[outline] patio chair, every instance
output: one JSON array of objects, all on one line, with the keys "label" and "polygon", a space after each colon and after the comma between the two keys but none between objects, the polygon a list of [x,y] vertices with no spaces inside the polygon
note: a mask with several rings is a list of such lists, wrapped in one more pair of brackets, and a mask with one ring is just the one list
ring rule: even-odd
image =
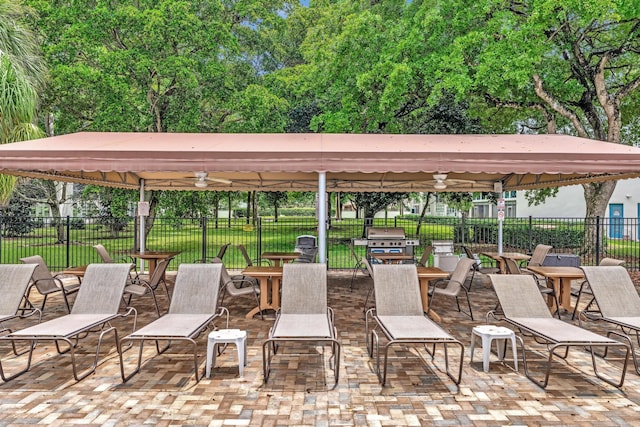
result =
[{"label": "patio chair", "polygon": [[202,263],[211,262],[208,260],[214,260],[212,259],[218,258],[222,260],[226,252],[230,245],[230,243],[226,243],[221,246],[220,247],[215,257],[209,257],[197,259],[192,262],[197,263]]},{"label": "patio chair", "polygon": [[[18,264],[0,264],[0,294],[2,297],[0,300],[0,334],[13,332],[12,330],[4,325],[7,322],[16,318],[22,318],[29,317],[35,314],[39,314],[38,323],[41,321],[41,310],[36,308],[25,310],[21,309],[20,307],[25,297],[25,293],[30,282],[33,272],[36,267],[35,263],[22,265]],[[24,314],[27,310],[29,314]]]},{"label": "patio chair", "polygon": [[263,344],[263,364],[264,382],[267,383],[271,372],[271,363],[281,343],[290,341],[320,343],[328,344],[331,348],[330,364],[333,359],[332,367],[334,371],[335,387],[339,381],[340,346],[336,329],[334,325],[334,316],[333,311],[327,304],[327,272],[325,264],[309,263],[287,263],[283,267],[281,309],[277,312],[274,324],[270,329],[268,337]]},{"label": "patio chair", "polygon": [[137,282],[129,282],[124,291],[123,298],[128,295],[126,303],[128,306],[131,302],[132,296],[136,296],[140,297],[149,292],[152,296],[157,314],[160,318],[160,310],[156,294],[157,289],[163,286],[168,303],[170,303],[171,299],[167,283],[165,279],[165,273],[169,264],[173,260],[173,256],[159,260],[152,274],[148,280],[138,278]]},{"label": "patio chair", "polygon": [[[472,263],[472,275],[469,284],[469,291],[470,291],[474,281],[476,273],[485,275],[490,274],[496,274],[500,272],[499,266],[482,267],[476,262]],[[462,248],[468,258],[477,261],[472,251],[466,246],[462,246]]]},{"label": "patio chair", "polygon": [[522,262],[524,263],[520,266],[526,269],[527,266],[542,266],[548,253],[552,248],[552,246],[540,244],[538,244],[534,249],[531,256],[529,260]]},{"label": "patio chair", "polygon": [[640,375],[640,365],[637,359],[636,350],[633,340],[640,345],[640,297],[627,270],[621,266],[600,266],[583,266],[582,268],[593,296],[599,308],[598,312],[584,310],[578,318],[580,323],[583,317],[588,320],[602,321],[615,326],[620,332],[626,336],[631,348],[635,370]]},{"label": "patio chair", "polygon": [[431,245],[427,245],[429,246],[426,246],[422,255],[420,259],[416,263],[417,266],[422,267],[428,267],[429,259],[433,251],[433,246]]},{"label": "patio chair", "polygon": [[75,277],[64,277],[59,274],[53,275],[47,266],[42,257],[38,255],[35,255],[19,259],[26,264],[37,264],[32,276],[32,282],[27,291],[25,299],[25,307],[32,307],[32,303],[29,299],[30,293],[34,287],[43,297],[42,305],[39,310],[44,311],[45,304],[49,295],[57,293],[61,293],[63,297],[68,314],[71,312],[68,296],[79,291],[80,285],[79,279]]},{"label": "patio chair", "polygon": [[[229,317],[227,309],[223,307],[218,307],[218,298],[221,279],[222,264],[206,263],[208,264],[181,264],[178,269],[173,293],[168,313],[122,339],[120,350],[125,341],[131,342],[136,341],[140,342],[136,369],[128,375],[125,374],[122,349],[119,353],[120,359],[121,376],[124,383],[140,371],[144,342],[150,340],[155,342],[157,354],[161,354],[170,348],[172,342],[177,341],[189,343],[193,349],[194,371],[196,382],[200,379],[198,372],[198,346],[196,340],[207,327],[213,327],[214,322],[224,315],[226,319],[225,329],[229,324]],[[159,341],[167,341],[166,347],[160,349]]]},{"label": "patio chair", "polygon": [[536,283],[541,294],[554,299],[556,311],[555,312],[560,320],[561,318],[559,307],[560,307],[558,296],[553,287],[546,286],[546,282],[542,286],[538,281],[538,277],[531,272],[527,273],[520,269],[516,261],[512,259],[507,257],[503,257],[503,261],[505,266],[505,270],[507,274],[527,274],[531,275],[536,279]]},{"label": "patio chair", "polygon": [[[588,311],[595,301],[587,280],[586,279],[580,283],[580,287],[576,290],[572,289],[571,294],[572,296],[576,297],[576,301],[572,315],[572,320],[574,320],[577,313],[578,313],[579,303],[581,299],[583,293],[591,296],[590,300],[585,307],[584,311]],[[606,257],[600,260],[599,266],[619,266],[624,265],[625,261]]]},{"label": "patio chair", "polygon": [[[106,249],[102,244],[97,244],[92,246],[96,251],[100,257],[103,263],[114,263],[116,262]],[[127,263],[132,265],[132,270],[130,274],[131,283],[135,283],[139,280],[139,276],[136,265],[136,261],[133,257],[129,256],[123,262]]]},{"label": "patio chair", "polygon": [[[220,299],[219,305],[223,305],[225,297],[228,293],[231,297],[235,297],[245,295],[252,295],[255,297],[258,307],[260,307],[260,288],[257,279],[249,276],[237,275],[233,276],[229,274],[221,260],[218,258],[214,258],[211,263],[222,264],[221,270]],[[260,310],[261,319],[264,319],[262,311]]]},{"label": "patio chair", "polygon": [[[373,278],[373,272],[371,264],[367,258],[362,256],[361,261],[361,262],[365,269],[367,273],[366,273],[372,280]],[[371,296],[374,291],[373,281],[370,281],[370,285],[365,301],[363,308],[363,312],[366,313],[368,305],[368,302]]]},{"label": "patio chair", "polygon": [[[115,339],[116,349],[120,349],[117,329],[110,324],[114,319],[127,317],[133,315],[133,329],[136,324],[136,313],[134,309],[129,309],[123,313],[119,313],[120,302],[131,266],[124,264],[92,264],[87,267],[82,286],[79,290],[71,313],[0,337],[0,341],[9,341],[13,344],[20,341],[29,341],[29,353],[26,367],[18,372],[11,375],[6,375],[0,360],[0,375],[4,381],[8,381],[27,372],[31,366],[33,351],[37,342],[46,341],[53,341],[59,354],[70,352],[72,369],[75,380],[79,381],[94,372],[98,364],[101,346],[104,336],[109,333],[113,333]],[[87,337],[90,333],[100,331],[95,354],[95,360],[90,367],[79,373],[76,360],[76,351],[80,339]],[[68,348],[61,349],[60,342],[67,344]]]},{"label": "patio chair", "polygon": [[236,245],[236,246],[241,253],[242,256],[245,261],[247,267],[249,267],[255,265],[270,265],[272,264],[268,261],[270,260],[255,259],[251,259],[245,246],[241,244]]},{"label": "patio chair", "polygon": [[[468,289],[464,285],[468,274],[471,270],[474,263],[475,265],[475,259],[461,258],[456,265],[456,266],[449,279],[442,279],[434,282],[433,286],[428,290],[429,298],[429,312],[437,294],[448,297],[455,298],[458,311],[470,316],[471,320],[473,320],[472,310],[468,293]],[[459,302],[460,293],[464,293],[468,305],[469,311],[467,312],[462,311]]]},{"label": "patio chair", "polygon": [[362,259],[356,252],[354,247],[353,242],[350,242],[348,246],[351,256],[355,262],[353,269],[350,285],[350,291],[354,290],[353,289],[354,282],[358,274],[358,273],[362,273],[366,276],[369,276],[369,273],[364,263],[363,265]]},{"label": "patio chair", "polygon": [[[496,316],[495,312],[489,312],[487,316],[503,320],[519,329],[521,334],[516,336],[522,348],[523,362],[525,374],[530,380],[543,388],[547,387],[554,355],[566,360],[570,347],[587,347],[590,352],[595,375],[607,383],[616,387],[621,387],[624,382],[631,347],[629,343],[617,341],[555,318],[551,314],[533,277],[526,275],[489,275],[503,312],[503,316]],[[624,357],[623,366],[620,378],[617,382],[601,375],[598,371],[595,358],[596,353],[594,348],[602,347],[606,349],[610,347],[615,347],[626,350]],[[545,344],[549,352],[549,356],[546,364],[544,378],[540,380],[533,377],[529,370],[523,337],[524,334],[533,336],[537,342]],[[560,349],[564,349],[564,353],[556,354]]]},{"label": "patio chair", "polygon": [[[383,387],[386,383],[389,348],[393,345],[410,345],[417,344],[422,345],[433,360],[435,356],[436,345],[442,344],[444,348],[446,374],[458,385],[461,380],[464,351],[464,345],[448,333],[424,314],[421,299],[416,265],[407,264],[382,264],[373,266],[375,295],[375,307],[367,311],[365,318],[365,337],[369,356],[376,358],[376,373]],[[460,348],[460,359],[458,373],[454,374],[449,368],[448,345],[454,345]],[[383,365],[381,369],[380,339],[378,329],[388,342],[382,347],[383,354]],[[428,343],[433,346],[429,351]]]}]

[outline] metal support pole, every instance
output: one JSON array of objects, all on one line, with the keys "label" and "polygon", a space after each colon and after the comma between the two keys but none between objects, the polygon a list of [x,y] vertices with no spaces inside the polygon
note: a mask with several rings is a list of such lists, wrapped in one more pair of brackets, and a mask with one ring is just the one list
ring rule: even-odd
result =
[{"label": "metal support pole", "polygon": [[[146,250],[145,237],[145,216],[139,214],[139,244],[140,252],[144,252]],[[145,192],[145,186],[144,179],[140,179],[140,191],[139,195],[141,204],[145,201],[144,190]],[[140,258],[139,261],[139,270],[141,273],[144,269],[144,259]]]},{"label": "metal support pole", "polygon": [[320,172],[318,176],[318,247],[319,263],[327,263],[326,254],[327,216],[327,204],[326,181],[326,172]]},{"label": "metal support pole", "polygon": [[[498,219],[498,254],[502,256],[503,250],[503,224],[504,220]],[[505,194],[501,191],[499,194],[499,199],[503,199],[504,195]]]}]

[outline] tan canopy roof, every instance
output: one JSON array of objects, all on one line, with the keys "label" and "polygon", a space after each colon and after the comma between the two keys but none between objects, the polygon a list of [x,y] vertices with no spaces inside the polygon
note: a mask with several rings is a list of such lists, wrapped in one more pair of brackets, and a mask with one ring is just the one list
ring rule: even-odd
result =
[{"label": "tan canopy roof", "polygon": [[640,148],[563,135],[441,135],[335,134],[210,134],[83,132],[0,146],[0,172],[15,175],[138,189],[142,178],[147,189],[197,190],[195,172],[207,172],[206,185],[208,190],[317,191],[318,172],[326,172],[327,191],[434,191],[434,174],[446,174],[445,187],[436,191],[493,191],[493,184],[501,180],[504,190],[529,189],[640,176]]}]

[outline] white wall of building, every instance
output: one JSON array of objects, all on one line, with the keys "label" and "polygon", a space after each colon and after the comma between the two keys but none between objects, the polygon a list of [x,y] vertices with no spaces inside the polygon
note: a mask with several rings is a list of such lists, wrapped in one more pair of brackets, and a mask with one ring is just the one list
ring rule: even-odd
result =
[{"label": "white wall of building", "polygon": [[[578,185],[574,186],[560,187],[556,197],[549,198],[542,204],[538,206],[529,206],[522,190],[517,193],[517,217],[524,217],[528,216],[543,217],[584,218],[586,211],[586,206],[582,186]],[[627,179],[618,181],[616,188],[608,204],[622,204],[625,218],[638,218],[638,205],[640,202],[640,179]],[[605,216],[609,217],[609,211],[608,209]]]}]

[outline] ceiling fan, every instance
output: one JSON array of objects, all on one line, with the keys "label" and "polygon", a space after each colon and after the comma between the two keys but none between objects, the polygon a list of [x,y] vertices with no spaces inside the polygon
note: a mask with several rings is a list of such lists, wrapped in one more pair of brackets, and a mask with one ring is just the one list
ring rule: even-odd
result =
[{"label": "ceiling fan", "polygon": [[451,179],[447,179],[448,175],[445,173],[437,173],[432,175],[436,183],[432,187],[436,190],[442,190],[446,189],[448,185],[453,185],[465,183],[473,184],[477,181],[471,180]]},{"label": "ceiling fan", "polygon": [[194,172],[196,180],[194,184],[196,188],[205,188],[209,186],[209,181],[214,182],[225,184],[230,184],[233,182],[227,179],[212,177],[208,177],[208,172]]}]

